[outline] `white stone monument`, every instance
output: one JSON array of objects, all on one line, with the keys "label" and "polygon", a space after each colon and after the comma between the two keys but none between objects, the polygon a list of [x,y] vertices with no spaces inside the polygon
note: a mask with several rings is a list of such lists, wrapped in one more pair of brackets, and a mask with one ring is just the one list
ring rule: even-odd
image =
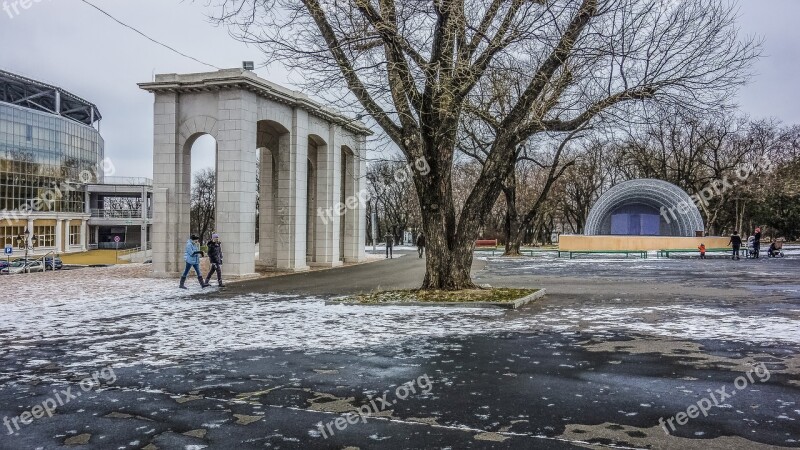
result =
[{"label": "white stone monument", "polygon": [[[183,251],[190,234],[191,148],[196,139],[205,134],[213,136],[217,142],[216,163],[216,229],[223,243],[225,276],[243,277],[254,274],[256,265],[301,272],[312,266],[336,266],[346,262],[362,262],[365,258],[366,220],[365,139],[372,132],[362,124],[310,100],[306,95],[279,86],[241,68],[208,73],[156,75],[155,80],[138,86],[155,95],[154,124],[154,211],[152,241],[154,276],[173,276],[184,270]],[[257,170],[260,170],[259,221],[259,261],[255,261],[255,241]]]}]

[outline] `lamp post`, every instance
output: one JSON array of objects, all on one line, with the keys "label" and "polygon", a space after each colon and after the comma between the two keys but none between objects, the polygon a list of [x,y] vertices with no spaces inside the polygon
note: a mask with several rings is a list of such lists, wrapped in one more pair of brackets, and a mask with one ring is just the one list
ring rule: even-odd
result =
[{"label": "lamp post", "polygon": [[24,261],[25,267],[23,271],[30,273],[28,263],[28,252],[33,251],[37,240],[35,236],[29,237],[31,235],[30,231],[26,228],[23,234],[17,236],[18,246],[23,247],[24,249]]}]

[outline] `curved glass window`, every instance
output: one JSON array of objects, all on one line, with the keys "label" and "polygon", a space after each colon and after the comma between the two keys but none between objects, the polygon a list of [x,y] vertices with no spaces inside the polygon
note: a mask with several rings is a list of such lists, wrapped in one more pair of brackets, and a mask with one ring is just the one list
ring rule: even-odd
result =
[{"label": "curved glass window", "polygon": [[92,127],[81,124],[65,118],[0,102],[0,211],[68,212],[81,214],[85,209],[82,185],[88,182],[99,182],[97,170],[104,156],[104,142],[98,131]]}]

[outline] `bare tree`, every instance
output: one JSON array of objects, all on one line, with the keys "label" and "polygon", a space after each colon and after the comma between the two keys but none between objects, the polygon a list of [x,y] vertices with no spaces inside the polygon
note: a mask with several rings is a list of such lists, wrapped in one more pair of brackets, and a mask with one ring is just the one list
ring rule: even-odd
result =
[{"label": "bare tree", "polygon": [[216,174],[214,169],[210,168],[200,170],[196,173],[191,193],[191,226],[192,234],[198,235],[203,243],[209,237],[215,226]]},{"label": "bare tree", "polygon": [[[259,45],[269,60],[278,60],[303,73],[320,96],[334,100],[347,109],[354,99],[396,145],[410,164],[424,159],[431,171],[413,175],[429,251],[423,288],[450,290],[475,287],[470,277],[475,238],[501,192],[503,182],[514,169],[519,145],[538,133],[574,131],[608,109],[624,115],[624,102],[692,99],[693,103],[723,102],[731,89],[743,82],[751,60],[757,55],[757,43],[738,40],[734,11],[728,0],[697,0],[678,4],[656,0],[441,1],[343,0],[222,0],[219,16],[241,40]],[[461,121],[469,100],[493,73],[515,71],[526,65],[535,69],[517,72],[519,90],[503,112],[490,110],[483,114],[494,131],[493,141],[480,174],[458,215],[452,192],[453,166]],[[337,96],[345,87],[349,95]]]},{"label": "bare tree", "polygon": [[580,234],[584,232],[584,228],[592,206],[602,193],[621,178],[618,168],[618,154],[613,146],[606,139],[594,138],[582,141],[580,147],[577,151],[576,163],[565,171],[564,177],[558,181],[555,190],[561,197],[556,201],[565,226],[569,226],[569,231]]},{"label": "bare tree", "polygon": [[413,183],[407,176],[406,165],[400,162],[388,162],[384,161],[370,165],[367,172],[367,176],[370,198],[377,209],[378,223],[378,239],[380,240],[381,230],[385,230],[393,235],[396,242],[400,242],[403,236],[403,232],[409,228],[418,228],[421,223],[418,203]]}]

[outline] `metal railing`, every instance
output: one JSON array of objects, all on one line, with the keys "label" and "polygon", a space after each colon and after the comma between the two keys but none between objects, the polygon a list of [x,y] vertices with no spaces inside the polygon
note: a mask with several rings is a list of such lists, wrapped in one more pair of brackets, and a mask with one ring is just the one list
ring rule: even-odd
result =
[{"label": "metal railing", "polygon": [[103,250],[118,250],[120,251],[139,247],[138,242],[134,243],[118,242],[120,243],[112,242],[103,242],[96,244],[96,249]]},{"label": "metal railing", "polygon": [[141,177],[126,177],[112,176],[108,176],[103,178],[103,184],[122,185],[147,186],[153,187],[153,180],[149,178]]},{"label": "metal railing", "polygon": [[[141,218],[142,213],[141,209],[122,209],[118,210],[112,209],[91,209],[91,217],[96,218],[119,219],[136,219]],[[148,212],[147,217],[152,219],[153,215],[152,208]]]}]

